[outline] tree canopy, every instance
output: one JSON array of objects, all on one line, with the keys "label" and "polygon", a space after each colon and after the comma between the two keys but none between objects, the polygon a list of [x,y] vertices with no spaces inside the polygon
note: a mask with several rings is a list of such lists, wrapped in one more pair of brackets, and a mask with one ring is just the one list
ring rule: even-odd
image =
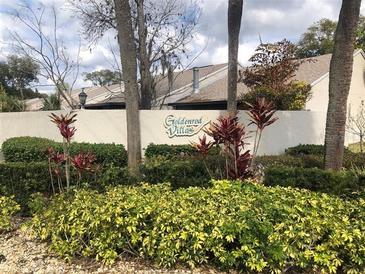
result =
[{"label": "tree canopy", "polygon": [[[337,26],[337,22],[329,19],[324,18],[316,22],[308,27],[307,31],[303,33],[297,45],[296,55],[298,58],[302,58],[313,57],[325,54],[332,53],[334,45],[334,36]],[[357,25],[356,33],[355,48],[365,49],[365,17],[361,16]]]},{"label": "tree canopy", "polygon": [[85,73],[84,76],[84,80],[87,81],[91,81],[94,86],[105,86],[120,83],[122,80],[121,73],[118,71],[112,71],[108,69],[102,69],[104,70],[94,71],[89,73]]},{"label": "tree canopy", "polygon": [[285,39],[276,43],[262,44],[258,46],[254,55],[248,60],[253,64],[240,72],[240,79],[246,86],[250,88],[249,92],[243,96],[242,100],[251,104],[255,102],[258,97],[264,97],[275,104],[276,108],[280,110],[299,110],[303,108],[310,95],[311,88],[309,84],[304,82],[295,80],[294,76],[300,65],[304,62],[308,62],[308,60],[301,60],[296,58],[295,53],[295,45]]},{"label": "tree canopy", "polygon": [[32,90],[29,86],[33,83],[37,83],[38,81],[39,68],[38,64],[34,62],[31,58],[13,55],[7,57],[6,62],[0,62],[0,84],[3,88],[6,94],[19,99],[25,99],[41,97],[43,96],[36,90]]}]

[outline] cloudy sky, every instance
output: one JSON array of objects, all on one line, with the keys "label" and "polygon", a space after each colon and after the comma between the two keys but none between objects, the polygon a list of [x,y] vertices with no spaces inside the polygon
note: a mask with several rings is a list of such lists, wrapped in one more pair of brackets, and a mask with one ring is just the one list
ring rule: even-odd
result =
[{"label": "cloudy sky", "polygon": [[[309,25],[322,18],[337,20],[341,2],[340,0],[244,0],[244,6],[240,37],[239,60],[242,64],[247,64],[247,60],[252,54],[259,41],[259,34],[264,42],[272,42],[286,38],[295,43]],[[110,51],[110,45],[115,45],[114,33],[107,33],[101,41],[90,49],[87,42],[82,39],[80,23],[78,19],[63,0],[0,0],[0,60],[4,60],[6,56],[12,53],[10,33],[16,32],[23,37],[31,39],[21,26],[14,18],[12,14],[21,8],[22,1],[34,7],[41,3],[46,6],[56,4],[59,18],[58,23],[59,27],[58,31],[71,55],[77,55],[79,40],[81,44],[81,73],[106,68],[113,69],[113,57]],[[190,45],[190,57],[204,49],[191,66],[197,66],[227,62],[227,0],[199,0],[202,12],[194,39]],[[79,87],[91,85],[83,80],[80,75],[75,86]],[[41,86],[39,90],[48,91],[53,89],[51,87]],[[51,14],[47,14],[44,18],[52,22]],[[363,5],[361,14],[364,14],[365,10]],[[44,78],[41,83],[48,83]]]}]

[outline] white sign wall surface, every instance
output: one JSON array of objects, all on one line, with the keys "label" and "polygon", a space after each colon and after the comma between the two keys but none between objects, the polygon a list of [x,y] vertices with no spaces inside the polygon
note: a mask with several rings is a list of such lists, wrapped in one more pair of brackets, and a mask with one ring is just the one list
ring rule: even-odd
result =
[{"label": "white sign wall surface", "polygon": [[[140,111],[141,136],[142,148],[151,143],[160,144],[187,144],[198,141],[198,137],[203,135],[203,129],[225,112],[219,111],[206,111],[148,110]],[[322,144],[324,140],[325,121],[326,113],[322,112],[300,111],[280,111],[275,115],[280,119],[264,131],[259,154],[279,154],[284,152],[285,148],[300,144]],[[74,140],[78,142],[105,143],[121,143],[125,145],[127,139],[125,110],[79,110],[77,118],[76,127],[77,129]],[[23,112],[21,113],[0,113],[0,143],[11,137],[22,136],[38,136],[60,141],[59,135],[55,126],[49,120],[49,112]],[[241,123],[248,124],[247,115],[241,111],[239,115]],[[346,143],[356,142],[356,139],[352,136],[347,136]],[[253,126],[248,130],[254,130]],[[253,142],[252,138],[247,142]]]}]

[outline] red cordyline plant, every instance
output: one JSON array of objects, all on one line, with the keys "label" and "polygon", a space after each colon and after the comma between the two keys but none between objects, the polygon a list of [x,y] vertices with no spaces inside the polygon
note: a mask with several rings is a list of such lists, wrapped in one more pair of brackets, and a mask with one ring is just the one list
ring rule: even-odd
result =
[{"label": "red cordyline plant", "polygon": [[66,162],[65,161],[65,157],[63,153],[56,152],[52,147],[49,147],[46,152],[47,154],[48,159],[49,171],[51,179],[51,185],[54,195],[55,191],[53,174],[55,174],[57,178],[58,188],[59,192],[62,192],[63,190],[62,182],[61,177],[61,169],[62,163]]},{"label": "red cordyline plant", "polygon": [[209,151],[213,146],[217,146],[221,148],[221,154],[225,157],[226,165],[226,177],[229,179],[244,179],[253,175],[254,169],[254,160],[257,154],[263,131],[266,127],[274,123],[279,118],[273,117],[276,111],[274,104],[265,100],[265,98],[258,98],[254,105],[248,104],[249,108],[248,113],[250,120],[249,125],[256,125],[254,144],[253,154],[251,155],[249,150],[245,149],[247,134],[246,127],[238,121],[237,113],[233,115],[222,116],[218,118],[217,122],[213,122],[208,129],[203,131],[215,141],[207,141],[206,135],[199,139],[199,143],[192,143],[193,147],[204,157],[204,162]]},{"label": "red cordyline plant", "polygon": [[211,123],[210,127],[204,132],[215,140],[212,142],[206,142],[206,135],[199,139],[199,143],[194,143],[193,145],[205,158],[210,149],[215,145],[220,147],[222,155],[225,157],[226,167],[226,177],[229,179],[244,179],[250,176],[251,173],[249,169],[251,158],[249,150],[245,150],[245,139],[247,138],[245,126],[239,123],[237,115],[220,116],[216,123]]},{"label": "red cordyline plant", "polygon": [[96,160],[96,159],[95,155],[89,152],[87,153],[80,153],[76,155],[71,158],[71,162],[74,168],[77,170],[79,178],[78,183],[79,184],[80,183],[82,178],[82,174],[85,172],[89,172],[93,171],[94,167],[94,163]]},{"label": "red cordyline plant", "polygon": [[48,117],[50,117],[52,122],[55,123],[59,130],[63,138],[63,146],[65,161],[65,167],[66,179],[67,189],[69,189],[70,185],[70,160],[69,149],[72,137],[74,136],[76,130],[74,126],[70,126],[76,121],[75,117],[78,115],[76,114],[71,112],[65,115],[61,114],[62,115],[57,115],[53,113]]},{"label": "red cordyline plant", "polygon": [[252,125],[256,126],[254,142],[253,155],[253,160],[256,157],[261,139],[263,130],[268,126],[272,124],[279,119],[277,117],[273,117],[276,111],[276,109],[273,103],[266,100],[262,97],[257,99],[254,104],[246,103],[249,108],[248,110],[248,114],[250,118],[250,122],[248,126]]}]

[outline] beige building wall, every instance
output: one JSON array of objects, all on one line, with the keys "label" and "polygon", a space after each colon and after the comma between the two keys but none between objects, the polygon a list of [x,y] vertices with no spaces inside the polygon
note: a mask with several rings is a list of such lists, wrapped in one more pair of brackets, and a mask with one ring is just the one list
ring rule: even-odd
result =
[{"label": "beige building wall", "polygon": [[[365,63],[364,54],[362,51],[358,51],[354,56],[354,60],[352,78],[349,94],[348,101],[348,110],[351,110],[351,114],[352,113],[356,112],[361,102],[365,100],[365,82],[364,78],[365,68]],[[307,110],[316,111],[327,111],[328,101],[329,74],[327,72],[323,77],[312,83],[312,98],[307,102],[306,107]]]},{"label": "beige building wall", "polygon": [[[142,147],[145,148],[149,143],[162,144],[187,144],[198,141],[198,137],[203,135],[202,129],[217,118],[223,112],[217,111],[207,111],[143,110],[140,115],[141,123]],[[281,154],[288,147],[300,144],[322,144],[324,139],[324,133],[326,113],[309,111],[279,111],[276,115],[280,119],[264,131],[259,154]],[[119,143],[127,145],[126,118],[124,110],[79,110],[76,125],[77,130],[73,141],[79,142],[102,143]],[[33,136],[49,138],[54,140],[61,141],[57,128],[50,120],[48,116],[51,112],[22,112],[20,113],[0,113],[0,144],[10,137],[23,136]],[[247,125],[248,121],[246,113],[240,112],[240,121]],[[188,123],[188,126],[174,126],[178,121]],[[248,142],[252,144],[253,140],[252,135]],[[254,130],[253,126],[247,130]]]}]

